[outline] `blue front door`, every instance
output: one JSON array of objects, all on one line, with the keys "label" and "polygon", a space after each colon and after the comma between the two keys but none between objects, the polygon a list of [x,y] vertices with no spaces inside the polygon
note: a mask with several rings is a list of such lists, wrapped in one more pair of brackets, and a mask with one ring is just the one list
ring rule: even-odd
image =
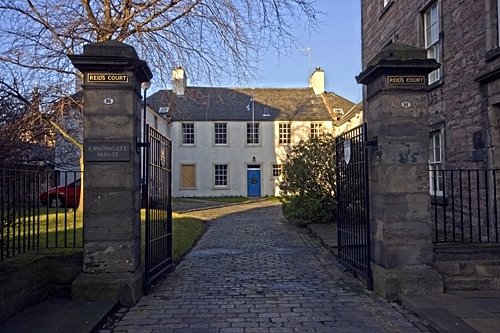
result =
[{"label": "blue front door", "polygon": [[256,196],[260,197],[261,195],[261,190],[260,173],[260,169],[249,168],[248,170],[247,168],[247,187],[248,191],[247,192],[249,197],[252,196]]}]

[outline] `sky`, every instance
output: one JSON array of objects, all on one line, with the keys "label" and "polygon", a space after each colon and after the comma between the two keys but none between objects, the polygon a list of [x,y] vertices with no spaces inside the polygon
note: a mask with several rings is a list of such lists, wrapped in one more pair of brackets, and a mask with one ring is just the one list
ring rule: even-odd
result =
[{"label": "sky", "polygon": [[[325,73],[325,90],[333,92],[354,102],[359,102],[362,98],[362,86],[357,84],[355,78],[361,71],[361,25],[360,0],[317,0],[317,8],[325,14],[320,17],[320,23],[317,30],[310,33],[299,27],[294,31],[300,42],[301,46],[287,55],[278,55],[274,53],[267,54],[259,63],[258,79],[247,83],[248,87],[308,87],[308,78],[316,67],[321,67]],[[310,66],[307,52],[306,48],[310,48]]]},{"label": "sky", "polygon": [[[319,18],[318,27],[313,31],[308,31],[302,26],[297,26],[293,33],[298,38],[298,46],[285,55],[272,52],[262,55],[258,65],[259,70],[254,80],[245,81],[244,87],[263,88],[288,88],[307,87],[309,77],[316,67],[321,67],[325,74],[325,90],[341,96],[353,102],[360,102],[362,98],[362,86],[357,84],[355,78],[361,71],[361,9],[360,0],[316,0],[316,8],[323,13]],[[228,87],[233,86],[234,82],[222,82],[217,85]],[[203,82],[188,82],[188,84],[203,85]],[[160,89],[153,83],[152,92]]]}]

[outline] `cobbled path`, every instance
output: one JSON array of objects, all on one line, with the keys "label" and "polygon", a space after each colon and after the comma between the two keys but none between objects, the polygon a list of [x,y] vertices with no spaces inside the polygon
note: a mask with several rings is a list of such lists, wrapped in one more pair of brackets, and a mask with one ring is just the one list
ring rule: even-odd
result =
[{"label": "cobbled path", "polygon": [[148,295],[127,311],[112,332],[205,333],[298,332],[429,332],[417,317],[397,304],[390,303],[368,291],[352,277],[342,272],[335,259],[316,239],[308,235],[306,230],[297,229],[285,222],[279,205],[267,203],[260,207],[224,216],[213,221],[205,234],[196,246],[173,272]]}]

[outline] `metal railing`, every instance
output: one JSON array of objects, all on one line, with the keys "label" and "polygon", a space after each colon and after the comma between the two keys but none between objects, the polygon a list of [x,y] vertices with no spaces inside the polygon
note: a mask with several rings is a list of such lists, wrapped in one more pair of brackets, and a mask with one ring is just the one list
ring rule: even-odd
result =
[{"label": "metal railing", "polygon": [[366,152],[366,141],[367,125],[363,124],[342,134],[336,138],[336,167],[337,195],[338,255],[340,263],[366,279],[367,288],[371,290],[373,286],[371,267],[370,222],[368,175],[368,162]]},{"label": "metal railing", "polygon": [[499,215],[499,199],[497,195],[497,190],[500,182],[499,175],[500,170],[491,169],[481,170],[456,170],[447,169],[443,170],[430,170],[431,196],[431,212],[434,224],[435,243],[500,243],[500,230],[498,221]]},{"label": "metal railing", "polygon": [[172,147],[170,139],[169,139],[153,128],[148,125],[146,127],[147,138],[146,162],[146,193],[142,193],[146,199],[145,214],[145,272],[144,276],[145,290],[148,291],[153,282],[166,272],[172,268],[173,262],[172,215],[171,194],[171,183],[172,179],[171,168]]},{"label": "metal railing", "polygon": [[82,173],[78,171],[52,171],[5,169],[0,169],[0,260],[14,257],[24,253],[35,252],[42,248],[77,248],[83,246],[83,219],[77,208],[79,204],[80,192],[79,180]]}]

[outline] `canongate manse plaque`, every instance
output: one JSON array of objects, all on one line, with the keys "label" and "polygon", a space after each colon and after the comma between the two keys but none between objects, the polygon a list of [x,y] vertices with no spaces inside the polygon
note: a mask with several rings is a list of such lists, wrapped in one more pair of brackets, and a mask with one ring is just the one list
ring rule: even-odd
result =
[{"label": "canongate manse plaque", "polygon": [[87,162],[115,162],[130,161],[130,144],[127,142],[89,142],[84,145],[84,157]]}]

